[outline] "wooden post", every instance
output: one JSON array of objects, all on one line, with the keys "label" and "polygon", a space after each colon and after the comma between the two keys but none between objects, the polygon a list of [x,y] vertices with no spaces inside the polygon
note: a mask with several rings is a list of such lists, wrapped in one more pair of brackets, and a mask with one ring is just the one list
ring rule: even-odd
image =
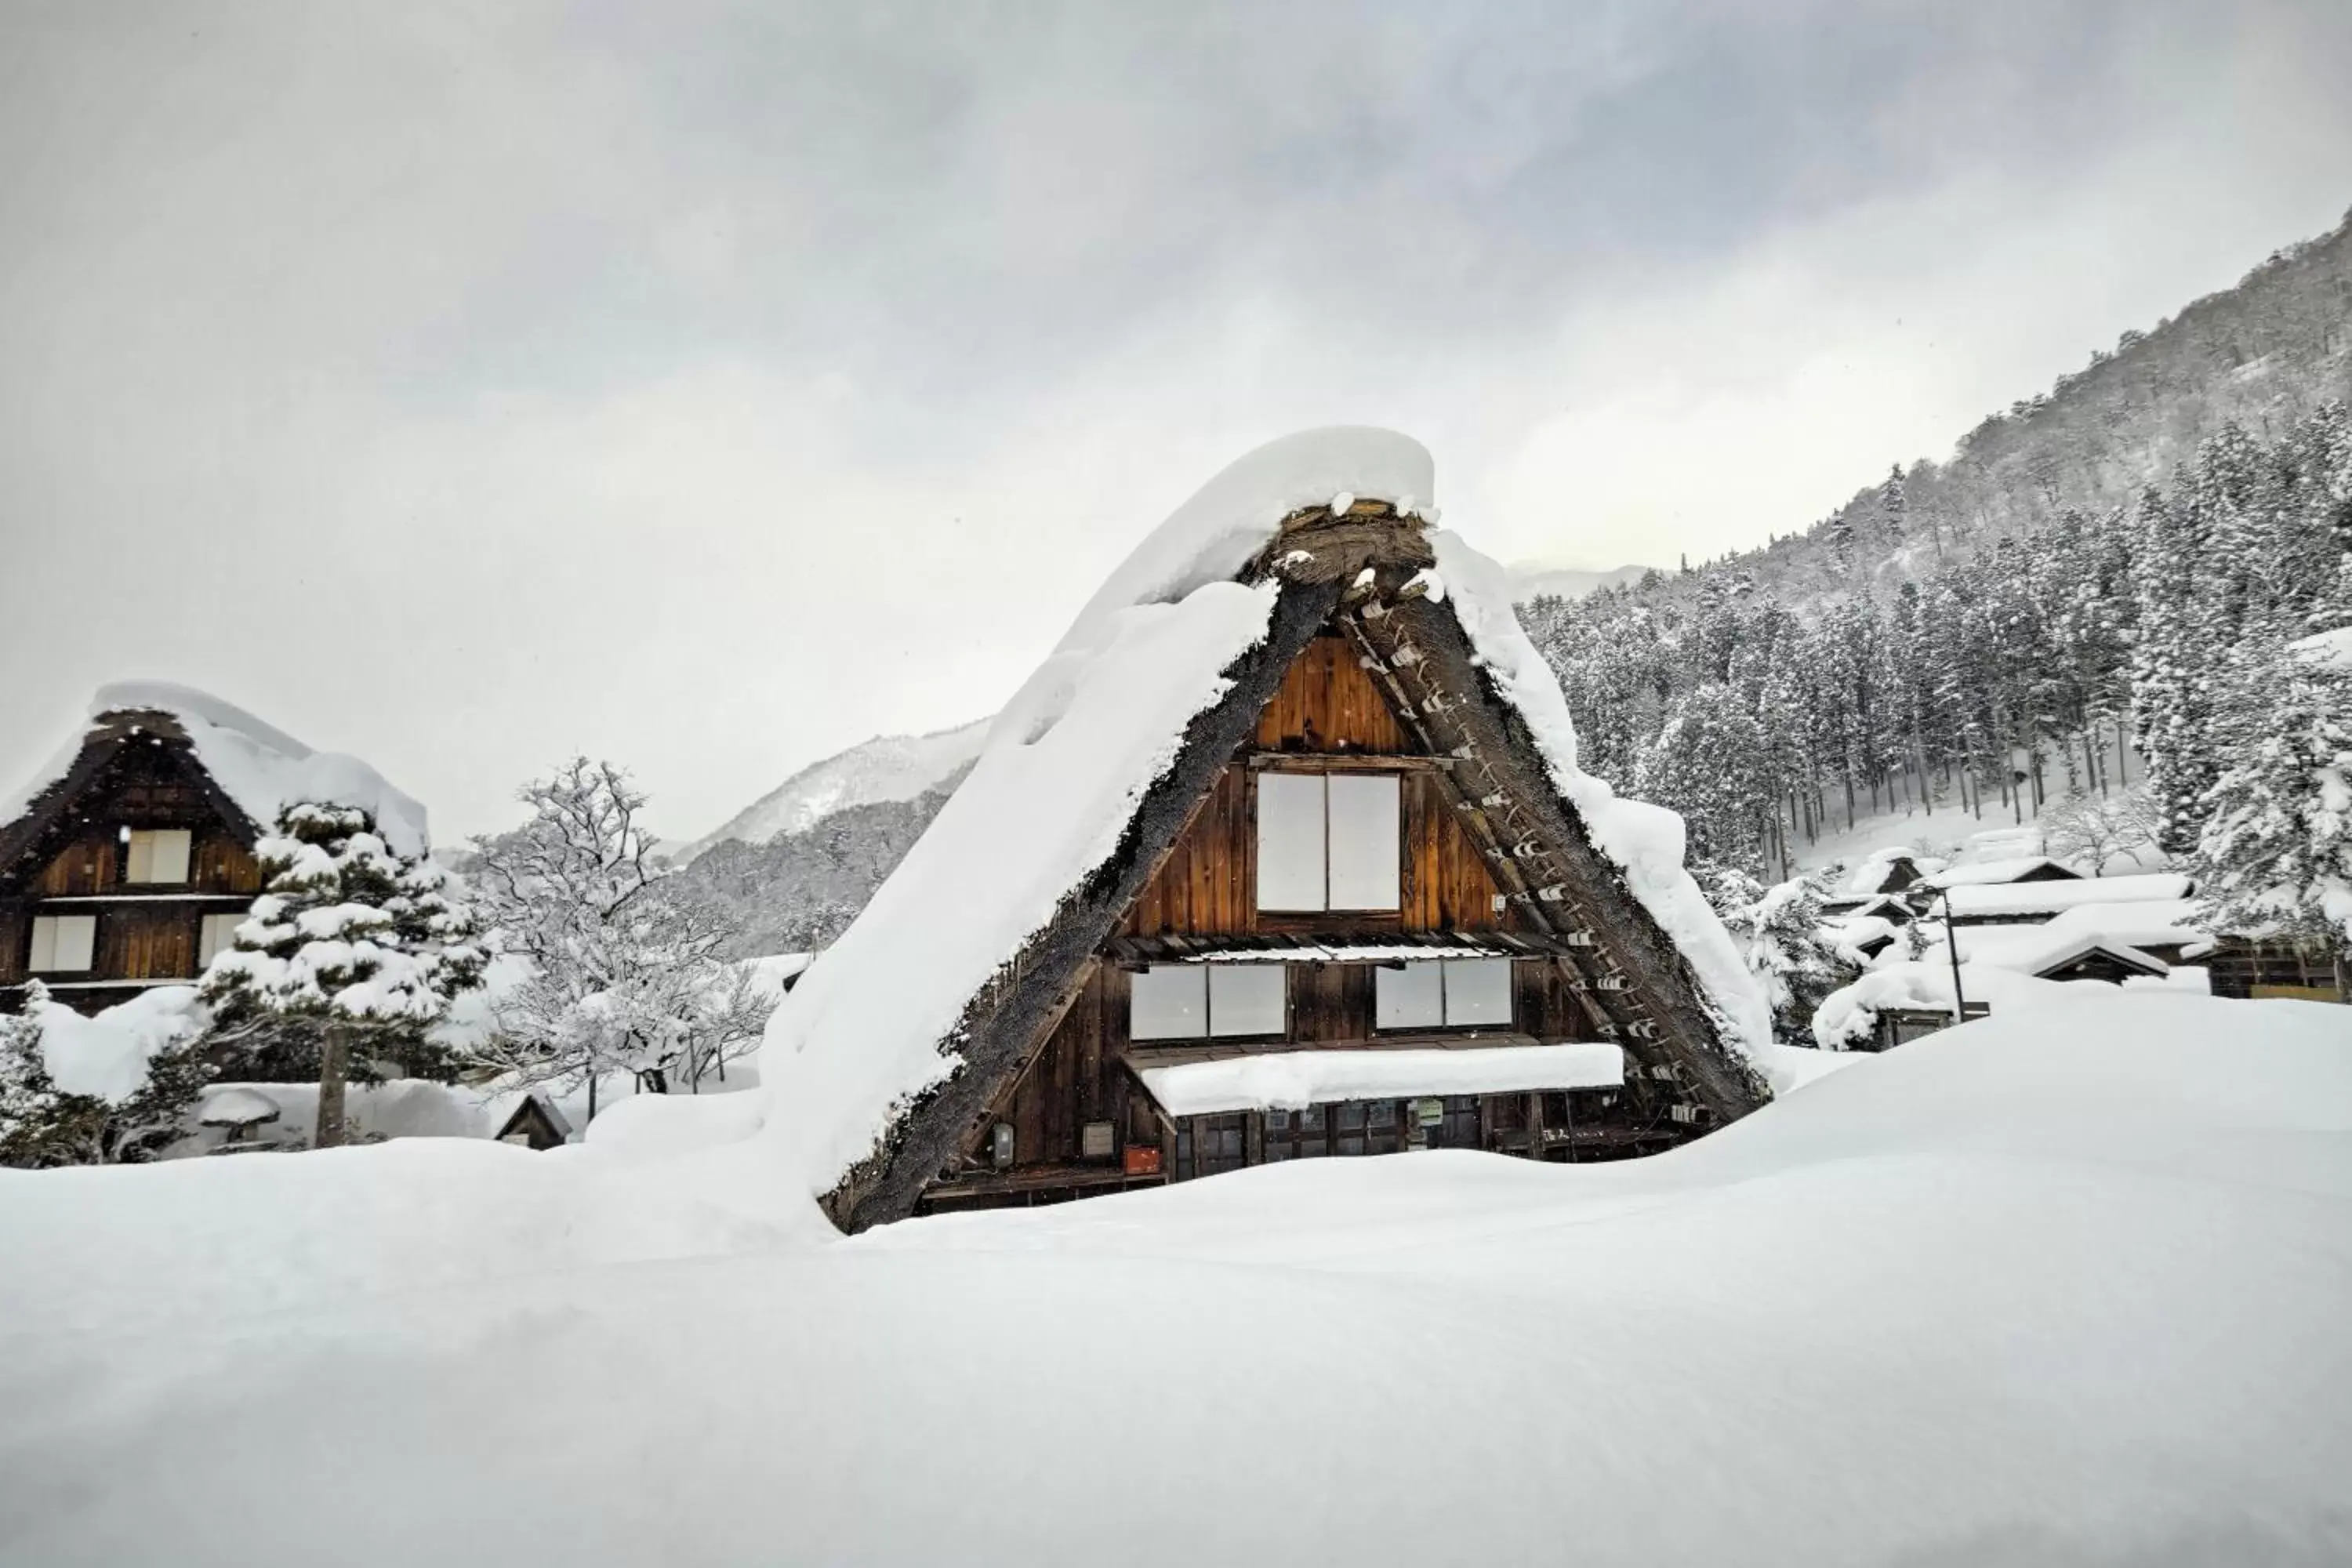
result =
[{"label": "wooden post", "polygon": [[345,1143],[345,1109],[349,1053],[349,1043],[345,1026],[331,1023],[325,1029],[321,1045],[320,1090],[313,1146],[323,1149]]}]

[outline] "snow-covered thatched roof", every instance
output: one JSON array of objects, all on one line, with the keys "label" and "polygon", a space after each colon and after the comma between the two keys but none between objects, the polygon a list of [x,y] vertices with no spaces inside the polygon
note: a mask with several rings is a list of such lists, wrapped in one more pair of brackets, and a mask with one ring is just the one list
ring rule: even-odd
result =
[{"label": "snow-covered thatched roof", "polygon": [[[1274,547],[1286,520],[1312,508],[1344,531],[1360,501],[1419,530],[1435,518],[1433,464],[1419,443],[1385,430],[1333,427],[1274,441],[1233,464],[1139,542],[999,716],[970,776],[846,933],[814,963],[772,1022],[761,1058],[771,1134],[814,1194],[831,1191],[902,1119],[968,1066],[975,1005],[1019,986],[1026,972],[1015,963],[1132,840],[1147,805],[1207,742],[1197,731],[1236,687],[1234,673],[1255,648],[1319,627],[1342,584],[1328,582],[1318,605],[1286,592],[1282,572],[1312,557]],[[1486,683],[1532,738],[1543,772],[1580,818],[1586,836],[1689,966],[1720,1047],[1738,1058],[1769,1043],[1769,1017],[1738,952],[1682,866],[1683,824],[1672,813],[1623,800],[1577,767],[1575,733],[1555,677],[1517,623],[1503,571],[1449,533],[1427,534],[1416,594],[1447,608]],[[1150,824],[1172,838],[1176,821]]]},{"label": "snow-covered thatched roof", "polygon": [[0,801],[0,833],[21,821],[65,785],[91,748],[148,731],[167,741],[184,741],[203,770],[257,833],[270,831],[286,806],[309,802],[352,806],[368,812],[388,845],[402,855],[422,854],[428,846],[426,809],[357,757],[315,750],[236,706],[192,688],[162,681],[133,681],[101,686],[88,707],[89,723],[20,790]]},{"label": "snow-covered thatched roof", "polygon": [[2081,873],[2051,858],[2038,855],[2005,858],[1948,866],[1923,879],[1927,886],[1937,889],[2014,884],[2032,879],[2063,880],[2080,879]]},{"label": "snow-covered thatched roof", "polygon": [[2189,877],[2176,873],[2158,872],[2045,882],[2011,883],[1956,887],[1947,895],[1950,912],[1958,920],[2045,915],[2081,906],[2181,900],[2192,890]]}]

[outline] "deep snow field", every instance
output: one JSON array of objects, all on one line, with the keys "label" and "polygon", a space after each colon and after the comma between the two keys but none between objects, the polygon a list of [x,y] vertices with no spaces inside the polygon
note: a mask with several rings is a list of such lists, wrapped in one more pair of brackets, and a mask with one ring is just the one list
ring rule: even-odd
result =
[{"label": "deep snow field", "polygon": [[748,1132],[758,1096],[616,1107],[586,1146],[546,1155],[463,1141],[0,1177],[0,1557],[12,1563],[2317,1563],[2352,1557],[2352,1012],[2087,987],[1825,1074],[1747,1121],[1664,1159],[1575,1168],[1452,1152],[1291,1164],[1061,1208],[914,1222],[836,1240]]}]

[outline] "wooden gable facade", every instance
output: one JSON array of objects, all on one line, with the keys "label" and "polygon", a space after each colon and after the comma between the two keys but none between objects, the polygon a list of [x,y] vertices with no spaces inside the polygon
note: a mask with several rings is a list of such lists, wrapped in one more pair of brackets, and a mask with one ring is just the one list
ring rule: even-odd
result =
[{"label": "wooden gable facade", "polygon": [[14,1005],[27,981],[40,979],[55,1000],[89,1014],[123,1001],[155,984],[192,983],[261,889],[261,872],[253,852],[257,831],[204,770],[174,719],[161,712],[114,712],[96,721],[66,775],[39,794],[17,820],[0,826],[0,1005]]},{"label": "wooden gable facade", "polygon": [[[827,1199],[836,1220],[850,1229],[911,1213],[1049,1202],[1301,1157],[1457,1146],[1565,1161],[1654,1152],[1750,1110],[1767,1095],[1759,1079],[1721,1040],[1672,945],[1584,838],[1525,733],[1485,689],[1453,614],[1406,591],[1412,571],[1428,563],[1423,539],[1378,503],[1358,503],[1370,519],[1318,514],[1286,525],[1285,584],[1273,633],[1221,706],[1196,721],[1179,762],[1142,805],[1122,858],[966,1012],[969,1067]],[[1270,791],[1304,776],[1349,785],[1394,818],[1393,894],[1365,909],[1268,907],[1262,852],[1287,859],[1269,816]],[[1291,1107],[1169,1108],[1150,1087],[1163,1068],[1276,1056],[1288,1068],[1321,1052],[1402,1053],[1381,1092]],[[1564,1045],[1610,1041],[1624,1047],[1622,1075],[1496,1093],[1456,1091],[1454,1054]],[[1142,1026],[1139,987],[1182,978],[1196,970],[1205,1002],[1195,1035]],[[1368,520],[1390,531],[1299,581],[1301,526],[1341,531]],[[1399,1023],[1381,997],[1444,964],[1443,1010]],[[1257,1013],[1238,1034],[1219,1027],[1219,984],[1255,971]],[[1453,1012],[1454,975],[1481,997],[1464,1017]],[[1448,704],[1434,681],[1481,692],[1477,703]],[[1324,851],[1341,837],[1335,808]],[[1406,1080],[1430,1070],[1425,1092]]]}]

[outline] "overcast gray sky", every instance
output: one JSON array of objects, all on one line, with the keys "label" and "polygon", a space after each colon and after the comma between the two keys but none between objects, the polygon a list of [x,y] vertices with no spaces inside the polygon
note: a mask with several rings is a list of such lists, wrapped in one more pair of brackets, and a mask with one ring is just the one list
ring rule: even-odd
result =
[{"label": "overcast gray sky", "polygon": [[1496,556],[1596,566],[1713,554],[1812,521],[1897,458],[1943,455],[1970,424],[2336,218],[2352,200],[2352,5],[2303,4],[1073,5],[0,3],[0,782],[11,786],[64,740],[100,681],[148,675],[204,686],[320,746],[360,752],[431,805],[441,838],[507,822],[513,786],[576,749],[628,763],[666,833],[697,836],[803,764],[876,731],[939,728],[996,707],[1132,541],[1232,456],[1291,427],[1345,421],[1398,426],[1435,451],[1447,520]]}]

